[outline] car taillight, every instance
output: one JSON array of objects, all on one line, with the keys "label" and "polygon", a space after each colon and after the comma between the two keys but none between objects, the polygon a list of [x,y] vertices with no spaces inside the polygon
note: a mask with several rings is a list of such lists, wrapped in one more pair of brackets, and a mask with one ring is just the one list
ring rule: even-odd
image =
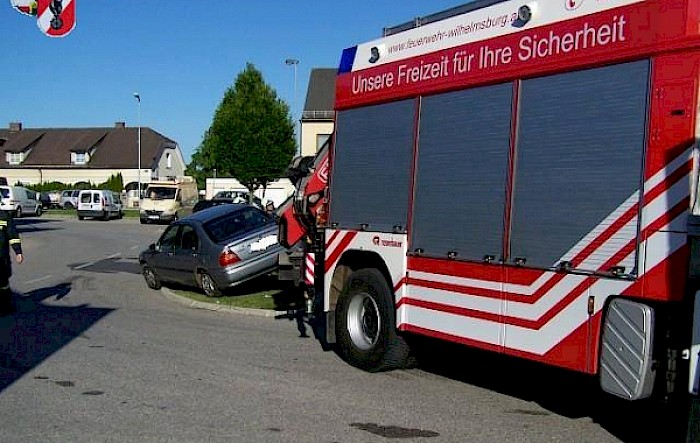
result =
[{"label": "car taillight", "polygon": [[221,267],[226,267],[234,264],[242,260],[234,253],[228,249],[224,249],[219,257],[219,263]]}]

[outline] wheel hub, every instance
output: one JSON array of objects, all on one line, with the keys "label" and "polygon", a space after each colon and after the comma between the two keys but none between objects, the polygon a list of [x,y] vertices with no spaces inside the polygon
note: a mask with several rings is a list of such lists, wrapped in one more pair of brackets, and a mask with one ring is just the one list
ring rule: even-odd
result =
[{"label": "wheel hub", "polygon": [[375,346],[378,340],[381,327],[381,319],[376,301],[367,293],[362,293],[357,295],[352,299],[348,308],[347,320],[349,335],[354,345],[360,349],[367,350]]}]

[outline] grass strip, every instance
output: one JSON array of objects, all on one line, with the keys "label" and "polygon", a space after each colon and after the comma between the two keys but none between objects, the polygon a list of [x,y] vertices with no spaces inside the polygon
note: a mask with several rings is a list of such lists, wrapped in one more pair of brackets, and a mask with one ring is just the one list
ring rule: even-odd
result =
[{"label": "grass strip", "polygon": [[208,297],[201,292],[193,288],[175,287],[168,286],[175,293],[195,301],[231,307],[283,311],[300,308],[304,306],[303,294],[292,286],[281,284],[274,275],[258,278],[227,290],[220,297]]}]

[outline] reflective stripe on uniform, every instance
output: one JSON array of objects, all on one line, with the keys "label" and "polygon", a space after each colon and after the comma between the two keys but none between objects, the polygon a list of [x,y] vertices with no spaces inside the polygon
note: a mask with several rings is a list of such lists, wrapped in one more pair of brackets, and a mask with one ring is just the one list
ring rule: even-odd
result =
[{"label": "reflective stripe on uniform", "polygon": [[7,221],[5,220],[0,220],[0,226],[7,226]]},{"label": "reflective stripe on uniform", "polygon": [[9,242],[10,245],[16,244],[20,244],[21,243],[21,239],[10,239]]}]

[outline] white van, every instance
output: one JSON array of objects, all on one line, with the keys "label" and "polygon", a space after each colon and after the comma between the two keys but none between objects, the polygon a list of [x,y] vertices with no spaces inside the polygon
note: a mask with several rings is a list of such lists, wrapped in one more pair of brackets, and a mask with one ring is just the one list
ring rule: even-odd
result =
[{"label": "white van", "polygon": [[169,223],[192,213],[193,208],[198,200],[198,192],[197,185],[193,178],[189,177],[184,177],[183,179],[170,181],[155,181],[149,183],[142,200],[140,204],[140,221],[142,224],[153,223]]},{"label": "white van", "polygon": [[108,220],[112,218],[122,218],[122,213],[120,207],[115,201],[112,190],[81,190],[78,195],[77,212],[79,221],[86,217],[99,218],[104,220]]},{"label": "white van", "polygon": [[41,216],[42,212],[42,207],[36,192],[21,186],[3,186],[0,186],[0,209],[11,213],[17,218],[27,215]]}]

